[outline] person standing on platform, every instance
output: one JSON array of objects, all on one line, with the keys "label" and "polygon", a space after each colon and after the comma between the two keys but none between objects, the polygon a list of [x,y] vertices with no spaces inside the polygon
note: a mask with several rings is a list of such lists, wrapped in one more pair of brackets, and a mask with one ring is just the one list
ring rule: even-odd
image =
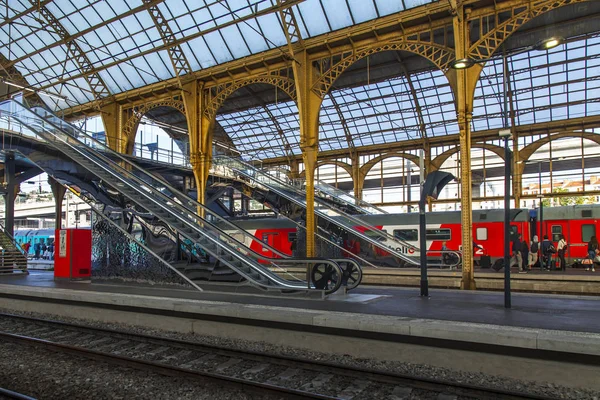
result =
[{"label": "person standing on platform", "polygon": [[[591,261],[591,271],[595,273],[595,265],[594,263],[597,256],[600,250],[599,249],[599,243],[596,237],[597,236],[592,236],[588,244],[588,254],[589,258]],[[586,271],[590,269],[586,268]]]},{"label": "person standing on platform", "polygon": [[561,233],[560,238],[560,239],[557,245],[557,251],[560,262],[560,267],[564,273],[566,269],[566,267],[565,254],[568,247],[567,243],[564,237]]},{"label": "person standing on platform", "polygon": [[512,251],[513,255],[510,262],[510,266],[517,264],[519,271],[519,273],[524,273],[527,271],[524,271],[523,266],[523,261],[521,251],[522,246],[521,239],[521,234],[518,234],[512,245]]},{"label": "person standing on platform", "polygon": [[534,234],[533,240],[532,240],[529,253],[528,266],[530,270],[533,268],[538,261],[539,241],[538,236]]},{"label": "person standing on platform", "polygon": [[551,256],[553,253],[552,249],[554,249],[553,245],[549,240],[547,235],[544,235],[543,242],[542,240],[541,247],[541,255],[544,269],[549,270],[550,270],[550,266]]},{"label": "person standing on platform", "polygon": [[35,259],[39,259],[40,255],[41,248],[41,244],[38,242],[34,244],[34,257]]},{"label": "person standing on platform", "polygon": [[529,269],[528,267],[529,253],[529,246],[525,240],[524,239],[521,243],[521,249],[522,261],[523,269],[526,273]]},{"label": "person standing on platform", "polygon": [[28,241],[22,245],[22,249],[24,250],[24,254],[27,258],[29,254],[29,250],[31,246],[31,243]]}]

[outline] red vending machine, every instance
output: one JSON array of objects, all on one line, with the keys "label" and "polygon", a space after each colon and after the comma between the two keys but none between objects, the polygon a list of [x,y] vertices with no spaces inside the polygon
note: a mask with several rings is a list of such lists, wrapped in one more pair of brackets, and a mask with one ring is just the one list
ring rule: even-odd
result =
[{"label": "red vending machine", "polygon": [[75,280],[90,279],[91,275],[92,249],[92,236],[91,229],[57,229],[55,233],[54,272],[54,279],[71,279]]}]

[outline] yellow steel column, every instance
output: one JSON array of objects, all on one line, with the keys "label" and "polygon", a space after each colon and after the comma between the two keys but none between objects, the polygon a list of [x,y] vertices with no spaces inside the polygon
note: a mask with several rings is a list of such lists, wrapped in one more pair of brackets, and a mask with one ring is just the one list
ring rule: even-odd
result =
[{"label": "yellow steel column", "polygon": [[[472,205],[471,182],[471,124],[475,86],[482,67],[477,64],[471,68],[455,70],[456,76],[455,95],[456,93],[460,146],[460,161],[461,165],[460,176],[461,200],[462,246],[463,262],[461,289],[476,290],[473,267]],[[457,9],[453,21],[456,55],[456,59],[466,58],[470,42],[469,39],[467,19],[470,10],[466,9],[461,4]]]},{"label": "yellow steel column", "polygon": [[[190,162],[192,166],[197,188],[197,201],[204,204],[207,183],[212,155],[212,135],[211,128],[213,124],[204,114],[204,105],[203,82],[194,80],[183,85],[182,91],[189,134],[190,152]],[[204,214],[202,209],[198,207],[198,214],[203,216]]]},{"label": "yellow steel column", "polygon": [[306,249],[308,257],[314,257],[316,252],[315,240],[316,224],[314,212],[314,174],[316,166],[318,154],[318,131],[319,111],[322,100],[316,93],[311,90],[315,77],[316,71],[311,64],[306,51],[302,50],[294,54],[293,69],[298,102],[300,129],[300,144],[302,151],[303,159],[305,166],[306,188]]},{"label": "yellow steel column", "polygon": [[104,127],[106,138],[106,144],[113,150],[120,153],[125,153],[125,143],[123,143],[122,134],[122,127],[123,113],[119,104],[115,102],[106,105],[101,108],[101,117]]},{"label": "yellow steel column", "polygon": [[362,194],[364,186],[364,176],[362,175],[359,160],[359,156],[353,152],[352,159],[352,174],[354,190],[354,197],[362,200]]}]

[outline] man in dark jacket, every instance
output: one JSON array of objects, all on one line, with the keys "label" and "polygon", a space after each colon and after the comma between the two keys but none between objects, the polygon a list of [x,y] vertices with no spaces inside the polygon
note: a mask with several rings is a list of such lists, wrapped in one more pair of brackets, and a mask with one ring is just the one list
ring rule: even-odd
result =
[{"label": "man in dark jacket", "polygon": [[541,252],[542,256],[541,261],[541,268],[549,270],[549,263],[551,254],[553,254],[550,250],[554,248],[552,242],[550,242],[547,235],[544,235],[543,242],[542,240],[541,247]]}]

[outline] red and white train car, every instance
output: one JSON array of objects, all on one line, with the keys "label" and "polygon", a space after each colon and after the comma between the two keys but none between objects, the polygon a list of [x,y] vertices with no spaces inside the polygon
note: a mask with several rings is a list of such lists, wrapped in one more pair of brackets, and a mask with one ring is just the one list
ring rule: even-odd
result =
[{"label": "red and white train car", "polygon": [[[543,208],[543,231],[556,246],[560,234],[564,235],[569,244],[567,258],[570,262],[587,257],[587,242],[600,231],[600,205],[580,205],[576,206]],[[250,246],[266,256],[274,256],[261,246],[259,242],[265,242],[286,253],[291,254],[291,241],[297,236],[296,227],[291,221],[269,218],[251,219],[234,221],[237,225],[254,234],[257,239]],[[488,255],[493,259],[503,258],[504,246],[504,210],[473,210],[473,241],[484,248],[475,250],[475,256]],[[441,249],[444,241],[450,250],[462,250],[462,228],[459,210],[451,212],[433,212],[427,214],[427,248],[430,255],[434,254]],[[369,225],[382,230],[415,247],[419,248],[419,217],[417,213],[370,215],[358,217]],[[539,210],[515,209],[510,212],[511,230],[513,235],[520,233],[529,245],[534,234],[540,236],[540,219]],[[358,240],[353,240],[344,240],[344,246],[348,252],[359,254],[373,262],[393,266],[402,266],[397,261],[393,261],[385,251],[378,249],[373,252],[372,246]],[[415,255],[410,248],[404,247],[399,250]]]}]

